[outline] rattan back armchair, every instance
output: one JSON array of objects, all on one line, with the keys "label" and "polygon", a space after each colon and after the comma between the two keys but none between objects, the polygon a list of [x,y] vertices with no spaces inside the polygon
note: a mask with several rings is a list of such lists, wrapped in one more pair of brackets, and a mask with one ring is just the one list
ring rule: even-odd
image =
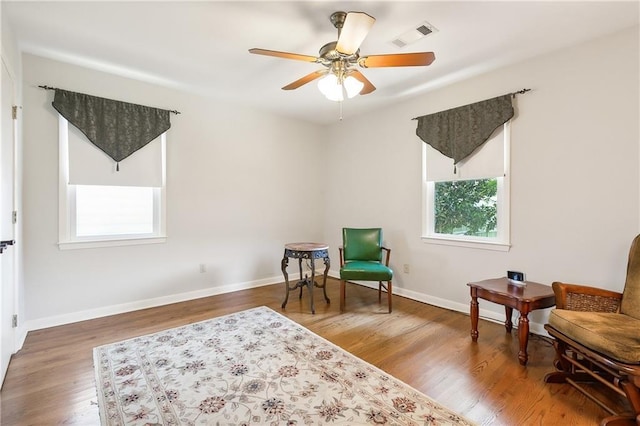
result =
[{"label": "rattan back armchair", "polygon": [[[580,285],[554,282],[552,286],[556,297],[556,309],[552,310],[545,328],[553,338],[556,351],[555,367],[558,371],[548,374],[545,378],[546,383],[568,383],[602,407],[609,415],[601,420],[600,425],[640,425],[640,235],[634,239],[629,253],[626,282],[623,293]],[[625,409],[620,410],[592,386],[584,386],[585,381],[602,385],[625,398],[629,404]]]}]

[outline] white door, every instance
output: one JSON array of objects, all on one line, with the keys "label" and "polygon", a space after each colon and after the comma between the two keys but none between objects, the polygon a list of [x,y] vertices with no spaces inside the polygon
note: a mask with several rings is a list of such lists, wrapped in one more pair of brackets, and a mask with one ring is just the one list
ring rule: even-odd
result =
[{"label": "white door", "polygon": [[[0,123],[0,178],[0,241],[14,241],[15,227],[13,217],[15,206],[15,122],[13,116],[14,94],[14,81],[2,61],[0,113],[2,115]],[[0,387],[4,380],[11,356],[15,351],[15,331],[13,323],[13,317],[15,313],[16,282],[15,277],[15,247],[7,245],[0,256]]]}]

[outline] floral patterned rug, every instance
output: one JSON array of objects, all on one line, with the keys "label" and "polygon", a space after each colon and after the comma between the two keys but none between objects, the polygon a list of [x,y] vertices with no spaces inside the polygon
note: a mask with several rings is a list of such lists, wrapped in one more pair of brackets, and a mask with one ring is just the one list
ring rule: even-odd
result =
[{"label": "floral patterned rug", "polygon": [[260,307],[112,344],[94,348],[94,360],[101,425],[313,425],[317,424],[352,425],[368,424],[385,425],[468,425],[472,423],[379,369],[352,355],[296,323],[266,307]]}]

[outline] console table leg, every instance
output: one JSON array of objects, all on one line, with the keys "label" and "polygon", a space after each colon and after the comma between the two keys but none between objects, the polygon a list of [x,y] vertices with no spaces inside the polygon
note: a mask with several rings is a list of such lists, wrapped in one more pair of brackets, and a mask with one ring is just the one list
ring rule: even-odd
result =
[{"label": "console table leg", "polygon": [[477,294],[472,287],[471,292],[471,307],[470,311],[471,323],[471,333],[472,341],[476,342],[478,338],[479,334],[478,329],[479,311],[479,307],[477,298]]},{"label": "console table leg", "polygon": [[521,365],[526,365],[528,360],[527,348],[528,344],[529,326],[528,312],[521,312],[520,315],[518,332],[519,334],[519,346],[520,346],[518,355],[519,361]]},{"label": "console table leg", "polygon": [[510,333],[512,329],[512,318],[513,308],[506,306],[505,307],[505,312],[506,316],[505,327],[507,332]]}]

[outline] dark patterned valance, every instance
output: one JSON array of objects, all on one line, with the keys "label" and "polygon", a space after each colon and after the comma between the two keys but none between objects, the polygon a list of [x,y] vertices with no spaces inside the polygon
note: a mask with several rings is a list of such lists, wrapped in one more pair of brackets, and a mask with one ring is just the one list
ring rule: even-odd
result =
[{"label": "dark patterned valance", "polygon": [[59,89],[55,89],[55,96],[52,105],[61,115],[76,127],[97,147],[103,151],[115,161],[119,162],[143,147],[169,129],[171,125],[169,116],[170,111],[93,96]]},{"label": "dark patterned valance", "polygon": [[486,142],[495,130],[513,117],[514,111],[512,104],[512,93],[469,105],[455,108],[433,114],[417,117],[418,122],[416,133],[422,140],[446,156],[454,159],[454,165],[464,159],[485,142]]}]

